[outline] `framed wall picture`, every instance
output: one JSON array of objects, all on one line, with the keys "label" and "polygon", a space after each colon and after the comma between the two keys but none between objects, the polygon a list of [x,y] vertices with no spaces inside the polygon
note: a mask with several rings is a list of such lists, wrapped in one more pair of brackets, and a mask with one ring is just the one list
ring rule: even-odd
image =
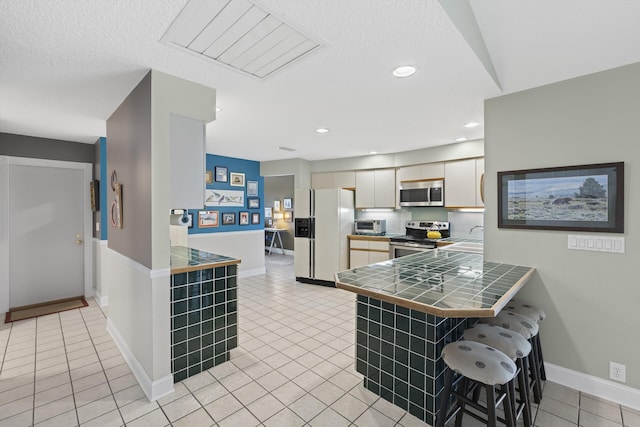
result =
[{"label": "framed wall picture", "polygon": [[230,175],[230,186],[244,187],[245,185],[245,175],[246,174],[242,173],[231,172]]},{"label": "framed wall picture", "polygon": [[498,228],[508,228],[624,233],[624,162],[610,163],[498,172]]},{"label": "framed wall picture", "polygon": [[279,200],[275,200],[273,206],[274,211],[276,212],[280,212],[281,208],[281,204]]},{"label": "framed wall picture", "polygon": [[273,209],[270,207],[265,207],[265,214],[264,212],[265,218],[272,218],[273,216]]},{"label": "framed wall picture", "polygon": [[205,199],[204,206],[225,206],[244,207],[244,191],[234,190],[227,190],[209,189],[205,189]]},{"label": "framed wall picture", "polygon": [[219,227],[219,211],[198,211],[198,227],[200,228]]},{"label": "framed wall picture", "polygon": [[252,213],[251,216],[251,224],[260,224],[260,213]]},{"label": "framed wall picture", "polygon": [[213,171],[209,170],[207,170],[205,176],[205,183],[208,184],[212,184],[213,182]]},{"label": "framed wall picture", "polygon": [[285,211],[284,214],[284,221],[289,223],[293,222],[293,211]]},{"label": "framed wall picture", "polygon": [[99,187],[100,181],[95,179],[90,182],[90,194],[91,208],[93,212],[100,210],[100,203],[99,205],[100,197],[100,191]]},{"label": "framed wall picture", "polygon": [[249,212],[245,211],[239,213],[239,224],[242,225],[248,225],[249,223]]},{"label": "framed wall picture", "polygon": [[258,198],[247,198],[247,204],[249,209],[259,209],[260,207],[260,199]]},{"label": "framed wall picture", "polygon": [[228,182],[228,171],[226,167],[218,166],[214,167],[215,173],[215,182],[219,182],[226,183]]},{"label": "framed wall picture", "polygon": [[236,221],[236,216],[235,212],[224,212],[226,213],[222,213],[222,225],[235,225]]},{"label": "framed wall picture", "polygon": [[283,208],[286,209],[292,209],[292,199],[290,198],[286,198],[284,199],[283,200]]},{"label": "framed wall picture", "polygon": [[247,196],[258,196],[258,182],[256,181],[247,181],[246,192],[247,192]]}]

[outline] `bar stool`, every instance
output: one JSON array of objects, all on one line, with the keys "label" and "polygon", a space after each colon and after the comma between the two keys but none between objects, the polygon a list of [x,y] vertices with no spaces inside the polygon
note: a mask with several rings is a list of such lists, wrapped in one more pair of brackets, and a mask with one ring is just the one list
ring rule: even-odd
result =
[{"label": "bar stool", "polygon": [[[441,398],[440,410],[437,420],[436,427],[442,427],[455,416],[456,420],[456,426],[460,426],[462,422],[462,416],[466,413],[492,427],[497,425],[498,418],[495,409],[502,403],[505,415],[504,423],[509,427],[514,427],[516,423],[512,408],[512,399],[515,399],[513,381],[517,371],[516,365],[508,356],[494,348],[478,342],[470,341],[458,341],[446,345],[442,351],[442,357],[448,368],[445,380],[445,385]],[[486,408],[468,397],[477,387],[485,387],[487,399]],[[464,407],[468,405],[486,415],[486,420]],[[449,409],[449,403],[455,395],[455,404]],[[499,392],[497,395],[495,386],[499,386]]]},{"label": "bar stool", "polygon": [[535,351],[534,340],[538,334],[539,330],[537,323],[530,318],[513,312],[503,311],[496,316],[491,318],[481,318],[479,323],[489,324],[493,324],[518,333],[528,340],[532,346],[532,350],[529,355],[529,369],[531,377],[530,387],[533,389],[535,403],[540,403],[542,396],[541,371],[538,358]]},{"label": "bar stool", "polygon": [[501,351],[509,357],[515,362],[518,369],[517,376],[520,401],[520,405],[517,405],[517,401],[513,399],[512,406],[516,421],[522,414],[525,427],[532,426],[531,410],[528,393],[529,388],[527,376],[528,376],[528,366],[527,359],[532,349],[531,344],[521,335],[498,326],[490,324],[477,324],[463,332],[464,339],[468,341],[474,341],[482,343]]},{"label": "bar stool", "polygon": [[[517,313],[535,320],[539,325],[546,317],[546,313],[540,308],[524,300],[518,299],[512,299],[503,310]],[[545,371],[543,355],[540,340],[540,332],[536,337],[534,343],[534,351],[536,352],[541,371],[540,374],[542,380],[546,382],[546,371]]]}]

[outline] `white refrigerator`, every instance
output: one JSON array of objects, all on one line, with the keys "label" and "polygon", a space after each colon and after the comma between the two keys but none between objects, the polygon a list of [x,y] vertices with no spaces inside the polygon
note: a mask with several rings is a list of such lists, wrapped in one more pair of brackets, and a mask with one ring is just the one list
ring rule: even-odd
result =
[{"label": "white refrigerator", "polygon": [[335,280],[334,276],[336,272],[348,269],[349,263],[349,249],[347,235],[352,233],[354,218],[354,194],[352,190],[336,189],[295,189],[295,226],[294,259],[296,280],[307,283],[335,286]]}]

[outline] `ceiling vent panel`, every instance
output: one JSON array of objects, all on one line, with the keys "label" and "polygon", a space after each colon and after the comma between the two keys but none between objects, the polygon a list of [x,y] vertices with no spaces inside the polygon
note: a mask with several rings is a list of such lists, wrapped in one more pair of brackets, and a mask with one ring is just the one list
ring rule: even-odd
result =
[{"label": "ceiling vent panel", "polygon": [[191,0],[180,13],[162,38],[162,42],[166,43],[208,60],[215,62],[260,79],[269,77],[278,71],[322,47],[320,42],[292,26],[260,6],[249,0]]}]

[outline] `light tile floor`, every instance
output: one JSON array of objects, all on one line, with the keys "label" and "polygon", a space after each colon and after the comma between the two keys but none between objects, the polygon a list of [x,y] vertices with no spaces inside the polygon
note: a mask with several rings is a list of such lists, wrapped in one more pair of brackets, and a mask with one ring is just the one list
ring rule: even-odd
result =
[{"label": "light tile floor", "polygon": [[[274,254],[267,258],[267,274],[239,280],[239,348],[233,350],[231,361],[175,385],[175,392],[156,402],[149,403],[105,328],[105,314],[92,300],[89,307],[0,326],[0,426],[134,426],[303,426],[425,426],[419,420],[363,388],[361,376],[354,371],[354,294],[338,289],[295,283],[292,257]],[[535,410],[537,427],[574,426],[640,426],[640,413],[552,383],[546,383],[543,402]],[[472,419],[465,418],[465,426],[479,425]]]}]

